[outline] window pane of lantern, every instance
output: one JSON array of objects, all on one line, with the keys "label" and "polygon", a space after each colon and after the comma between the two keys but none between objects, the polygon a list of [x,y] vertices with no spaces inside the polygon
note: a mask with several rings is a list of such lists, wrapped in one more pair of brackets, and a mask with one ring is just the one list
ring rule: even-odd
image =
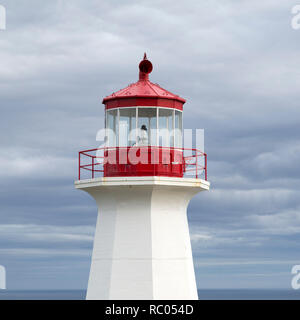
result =
[{"label": "window pane of lantern", "polygon": [[108,146],[113,147],[117,146],[118,141],[117,140],[117,136],[118,132],[117,127],[117,109],[113,109],[115,110],[111,110],[107,111],[107,128]]},{"label": "window pane of lantern", "polygon": [[141,145],[156,145],[156,115],[157,109],[155,108],[139,108],[138,111],[138,144]]},{"label": "window pane of lantern", "polygon": [[156,146],[157,144],[157,108],[153,108],[152,111],[152,116],[150,118],[150,127],[149,125],[150,131],[149,135],[150,137],[150,145],[152,146]]},{"label": "window pane of lantern", "polygon": [[180,148],[182,148],[182,112],[175,110],[175,147]]},{"label": "window pane of lantern", "polygon": [[136,136],[135,132],[136,126],[136,108],[124,108],[120,109],[119,131],[119,146],[123,147],[124,146],[131,146],[135,144]]},{"label": "window pane of lantern", "polygon": [[161,109],[160,107],[159,112],[159,145],[165,147],[173,147],[173,140],[172,136],[173,132],[173,110],[171,109]]}]

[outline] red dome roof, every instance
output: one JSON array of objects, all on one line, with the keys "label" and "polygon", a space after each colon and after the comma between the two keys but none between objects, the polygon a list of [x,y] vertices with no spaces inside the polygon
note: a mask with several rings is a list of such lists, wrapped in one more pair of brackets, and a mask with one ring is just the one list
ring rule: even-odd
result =
[{"label": "red dome roof", "polygon": [[184,103],[185,101],[186,100],[162,88],[157,84],[152,83],[148,80],[139,80],[138,82],[131,84],[125,88],[118,91],[108,96],[103,99],[103,103],[105,103],[109,100],[115,99],[117,98],[140,97],[156,97],[179,100]]},{"label": "red dome roof", "polygon": [[[144,98],[142,99],[138,99],[137,104],[130,104],[133,105],[151,105],[160,106],[162,102],[162,106],[172,107],[179,108],[174,105],[180,104],[182,110],[182,106],[186,101],[186,100],[164,89],[157,84],[150,82],[148,74],[152,71],[152,64],[147,58],[145,53],[144,59],[141,62],[139,66],[140,70],[139,79],[136,83],[131,84],[125,88],[118,91],[104,98],[102,103],[107,105],[108,108],[112,107],[125,106],[127,102],[123,101],[117,106],[112,100],[127,99],[129,104],[134,102],[137,98]],[[165,105],[167,101],[162,101],[162,99],[173,100],[173,103],[170,104],[171,101]]]}]

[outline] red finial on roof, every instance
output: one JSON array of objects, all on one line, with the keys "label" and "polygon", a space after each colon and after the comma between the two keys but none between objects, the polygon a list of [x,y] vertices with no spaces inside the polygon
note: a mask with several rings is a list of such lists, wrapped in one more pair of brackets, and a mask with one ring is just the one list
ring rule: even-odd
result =
[{"label": "red finial on roof", "polygon": [[154,106],[158,106],[174,108],[182,111],[182,106],[186,100],[164,89],[157,84],[155,84],[149,81],[149,75],[153,68],[152,63],[148,59],[145,52],[143,59],[139,64],[139,80],[135,83],[131,84],[125,88],[118,91],[108,96],[103,99],[103,103],[105,104],[107,109],[119,107],[134,106],[145,106],[149,105]]},{"label": "red finial on roof", "polygon": [[147,58],[146,52],[145,54],[144,52],[144,57],[142,61],[140,62],[139,67],[140,72],[139,73],[139,80],[149,80],[149,73],[151,73],[153,68],[152,64]]}]

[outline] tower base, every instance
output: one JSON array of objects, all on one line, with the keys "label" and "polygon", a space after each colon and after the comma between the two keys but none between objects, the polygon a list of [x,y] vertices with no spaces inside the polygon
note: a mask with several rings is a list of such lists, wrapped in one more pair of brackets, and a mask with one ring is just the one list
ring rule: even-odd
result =
[{"label": "tower base", "polygon": [[186,210],[190,199],[198,192],[209,189],[209,182],[203,180],[190,178],[146,177],[111,177],[77,181],[75,183],[76,188],[86,191],[96,200],[99,210],[95,235],[93,253],[87,293],[87,300],[110,299],[132,299],[136,300],[147,299],[198,299]]}]

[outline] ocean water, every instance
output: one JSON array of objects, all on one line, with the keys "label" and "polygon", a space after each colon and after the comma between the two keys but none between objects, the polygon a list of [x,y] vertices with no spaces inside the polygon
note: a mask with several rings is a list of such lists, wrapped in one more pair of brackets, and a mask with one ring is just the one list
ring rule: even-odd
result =
[{"label": "ocean water", "polygon": [[[300,290],[268,289],[203,289],[198,291],[200,301],[201,300],[300,300]],[[4,290],[0,290],[0,300],[85,300],[86,290],[27,290],[22,291]]]},{"label": "ocean water", "polygon": [[86,295],[86,290],[0,290],[0,300],[84,300]]},{"label": "ocean water", "polygon": [[199,300],[300,300],[300,290],[286,289],[206,289],[202,290],[198,290]]}]

